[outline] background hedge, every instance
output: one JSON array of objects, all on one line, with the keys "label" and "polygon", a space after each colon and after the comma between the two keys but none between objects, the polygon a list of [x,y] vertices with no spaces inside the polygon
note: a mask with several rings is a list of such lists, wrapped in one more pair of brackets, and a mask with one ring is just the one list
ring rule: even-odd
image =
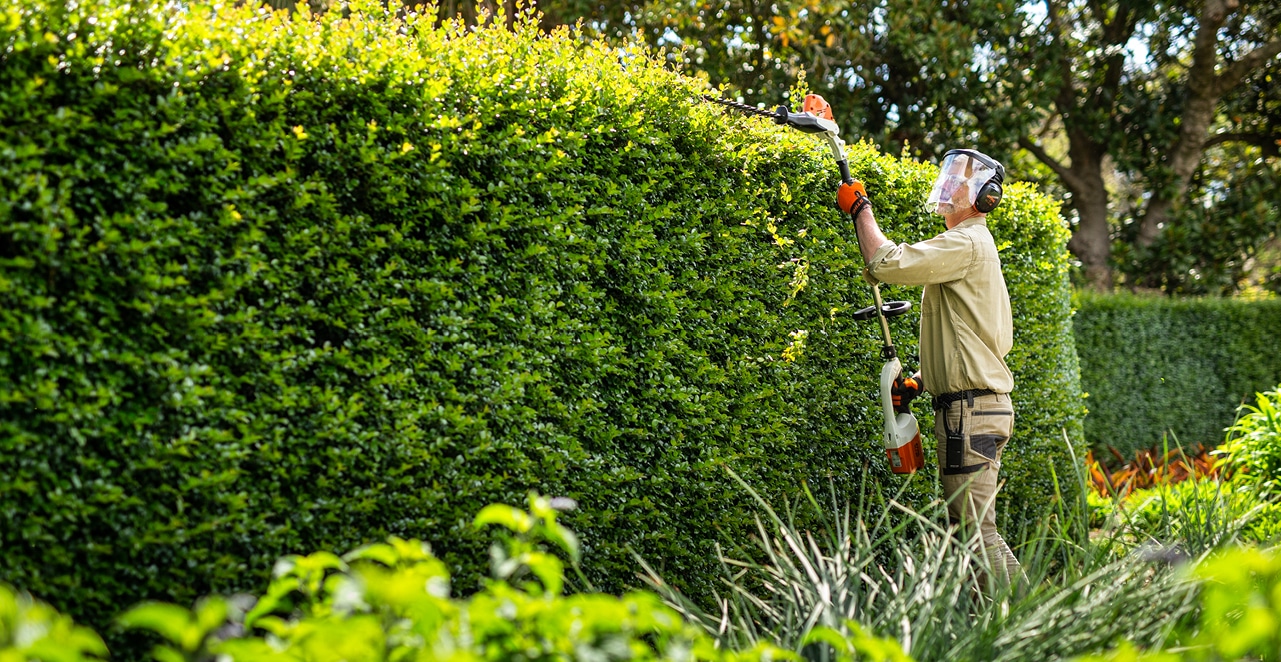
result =
[{"label": "background hedge", "polygon": [[1085,419],[1086,438],[1092,446],[1112,445],[1130,458],[1135,450],[1161,445],[1217,445],[1223,441],[1241,403],[1253,404],[1256,392],[1265,391],[1281,381],[1281,356],[1277,339],[1281,324],[1281,300],[1199,299],[1176,300],[1141,296],[1079,294],[1075,298],[1074,332],[1081,363],[1081,380],[1089,412]]},{"label": "background hedge", "polygon": [[[769,496],[795,495],[805,481],[850,497],[864,478],[889,487],[874,401],[880,361],[877,329],[850,321],[849,311],[870,303],[850,223],[833,208],[836,171],[820,143],[698,101],[699,83],[672,74],[640,52],[621,53],[565,33],[543,37],[525,17],[513,29],[437,27],[434,14],[391,15],[372,3],[315,18],[247,8],[23,0],[0,14],[0,549],[0,579],[30,590],[96,627],[143,597],[186,603],[198,594],[261,587],[274,559],[286,553],[346,549],[393,534],[429,540],[455,571],[456,592],[472,590],[483,573],[484,538],[467,526],[479,505],[522,502],[529,488],[581,503],[567,523],[587,541],[588,571],[603,591],[635,582],[629,545],[692,595],[710,596],[714,540],[750,531],[744,496],[721,467],[732,467]],[[1002,249],[1015,309],[1018,437],[1009,454],[1005,513],[1014,525],[1050,508],[1048,466],[1064,459],[1063,430],[1078,439],[1081,409],[1070,327],[1064,230],[1051,201],[1016,183],[990,223]],[[878,154],[862,144],[850,152],[891,238],[916,241],[942,230],[921,208],[934,168]],[[895,322],[897,339],[915,366],[915,316]],[[912,498],[928,498],[937,481],[928,473],[915,479]],[[919,290],[886,288],[887,297],[919,300]]]}]

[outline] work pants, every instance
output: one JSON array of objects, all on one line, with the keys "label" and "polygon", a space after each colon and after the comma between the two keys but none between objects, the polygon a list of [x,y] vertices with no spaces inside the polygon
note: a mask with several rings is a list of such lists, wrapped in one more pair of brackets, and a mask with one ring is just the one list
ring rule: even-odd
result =
[{"label": "work pants", "polygon": [[935,429],[940,477],[950,520],[960,526],[963,535],[972,536],[976,525],[980,535],[983,552],[996,581],[1003,584],[1022,577],[1021,565],[996,528],[995,499],[999,490],[998,475],[1003,451],[1013,432],[1014,411],[1009,394],[990,394],[958,399],[935,411]]}]

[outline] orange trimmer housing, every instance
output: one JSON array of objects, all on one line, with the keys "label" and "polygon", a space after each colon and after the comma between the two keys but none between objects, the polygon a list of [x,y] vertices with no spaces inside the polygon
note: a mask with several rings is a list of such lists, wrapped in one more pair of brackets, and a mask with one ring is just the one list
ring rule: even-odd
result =
[{"label": "orange trimmer housing", "polygon": [[804,97],[802,105],[802,112],[811,114],[823,119],[834,121],[834,116],[830,104],[823,99],[820,95],[813,94],[809,94]]}]

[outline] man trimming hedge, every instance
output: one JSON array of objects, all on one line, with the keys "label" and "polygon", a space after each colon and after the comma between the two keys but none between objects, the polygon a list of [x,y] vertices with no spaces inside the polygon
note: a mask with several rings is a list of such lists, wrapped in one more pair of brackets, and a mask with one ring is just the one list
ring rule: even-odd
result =
[{"label": "man trimming hedge", "polygon": [[855,219],[861,251],[867,265],[867,280],[923,287],[920,342],[921,371],[895,389],[896,402],[913,399],[924,390],[932,393],[940,475],[951,521],[966,528],[977,522],[987,560],[1002,583],[1020,575],[1020,564],[996,528],[995,506],[1001,457],[1013,431],[1012,374],[1004,360],[1012,345],[1013,331],[1011,307],[997,249],[984,217],[1000,203],[1004,170],[999,162],[977,151],[960,149],[948,151],[926,204],[943,217],[947,230],[931,239],[912,244],[893,244],[879,229],[867,198],[853,193],[854,187],[843,187],[837,201]]}]

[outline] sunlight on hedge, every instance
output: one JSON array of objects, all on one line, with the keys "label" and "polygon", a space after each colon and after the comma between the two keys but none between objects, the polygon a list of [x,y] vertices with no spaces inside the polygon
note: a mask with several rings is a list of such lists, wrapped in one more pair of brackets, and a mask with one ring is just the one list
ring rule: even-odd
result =
[{"label": "sunlight on hedge", "polygon": [[[252,590],[266,580],[274,559],[303,550],[346,550],[390,536],[429,540],[460,593],[482,588],[486,539],[468,524],[479,505],[518,502],[529,489],[570,496],[582,504],[565,522],[593,543],[585,579],[608,593],[636,585],[633,548],[693,594],[711,595],[716,585],[715,541],[751,534],[750,504],[722,469],[730,466],[771,498],[832,481],[839,494],[852,495],[864,479],[889,486],[874,403],[880,362],[878,333],[847,314],[871,303],[851,225],[832,204],[838,176],[822,143],[699,101],[704,85],[666,70],[646,52],[585,43],[571,31],[541,35],[532,17],[474,29],[360,2],[318,17],[230,5],[21,0],[0,10],[0,145],[0,397],[0,509],[15,514],[0,535],[6,556],[0,578],[44,597],[113,639],[107,625],[123,606],[144,597],[191,605],[199,595]],[[1062,431],[1078,439],[1081,410],[1068,320],[1066,230],[1051,199],[1015,182],[991,220],[1019,322],[1010,364],[1018,379],[1019,439],[1007,457],[1001,517],[1011,524],[1033,523],[1053,509],[1051,468],[1067,464]],[[921,208],[934,168],[879,153],[849,135],[851,168],[866,183],[891,239],[913,242],[943,227]],[[915,316],[895,322],[901,355],[915,354]],[[927,501],[935,482],[923,476],[909,483],[908,501]],[[919,300],[911,288],[886,288],[888,298]]]}]

